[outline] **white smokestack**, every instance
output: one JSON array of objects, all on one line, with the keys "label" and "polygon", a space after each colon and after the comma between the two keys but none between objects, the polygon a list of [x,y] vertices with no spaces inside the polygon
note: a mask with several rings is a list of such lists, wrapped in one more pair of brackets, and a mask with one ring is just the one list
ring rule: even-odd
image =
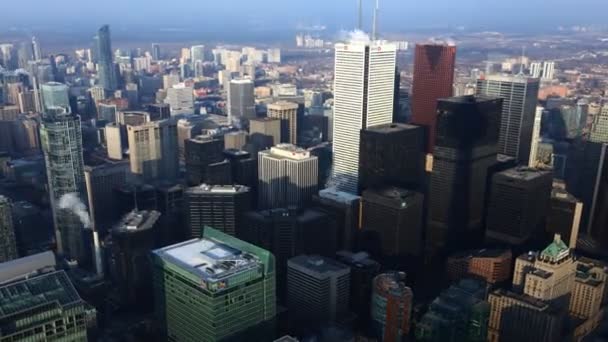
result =
[{"label": "white smokestack", "polygon": [[69,193],[64,195],[60,199],[59,204],[59,208],[69,210],[73,213],[78,216],[85,229],[91,229],[91,223],[89,215],[87,210],[87,206],[81,201],[77,193]]}]

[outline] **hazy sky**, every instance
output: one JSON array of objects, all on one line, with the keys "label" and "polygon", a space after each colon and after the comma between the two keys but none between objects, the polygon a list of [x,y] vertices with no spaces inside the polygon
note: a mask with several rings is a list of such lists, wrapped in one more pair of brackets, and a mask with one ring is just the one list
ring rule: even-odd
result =
[{"label": "hazy sky", "polygon": [[[186,26],[211,31],[222,31],[254,25],[268,29],[285,28],[294,28],[299,24],[323,24],[333,29],[351,28],[356,20],[356,0],[0,0],[0,28],[5,28],[9,25],[27,26],[55,24],[59,26],[83,25],[96,26],[105,23],[131,28],[140,25],[149,28],[177,28]],[[552,28],[561,25],[590,24],[603,24],[608,8],[608,0],[381,0],[381,29],[393,31],[404,29],[456,26],[478,27],[490,29],[515,29],[519,26],[530,28]],[[375,0],[363,0],[370,14]],[[366,22],[372,22],[368,15]]]}]

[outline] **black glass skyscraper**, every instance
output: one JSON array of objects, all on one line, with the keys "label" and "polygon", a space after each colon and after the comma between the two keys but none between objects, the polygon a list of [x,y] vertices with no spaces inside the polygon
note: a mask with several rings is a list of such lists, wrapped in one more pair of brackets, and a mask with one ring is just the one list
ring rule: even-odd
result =
[{"label": "black glass skyscraper", "polygon": [[431,177],[429,197],[429,223],[426,238],[427,251],[432,257],[438,251],[459,248],[473,241],[473,237],[481,237],[480,233],[484,206],[484,198],[488,168],[496,163],[497,147],[502,106],[502,99],[480,96],[465,96],[439,99],[437,110],[436,140],[433,156],[433,168]]},{"label": "black glass skyscraper", "polygon": [[98,34],[96,38],[96,42],[97,46],[96,49],[98,61],[98,72],[100,85],[107,90],[113,91],[117,89],[117,76],[113,61],[113,54],[111,44],[111,40],[110,29],[108,25],[104,25],[98,30]]}]

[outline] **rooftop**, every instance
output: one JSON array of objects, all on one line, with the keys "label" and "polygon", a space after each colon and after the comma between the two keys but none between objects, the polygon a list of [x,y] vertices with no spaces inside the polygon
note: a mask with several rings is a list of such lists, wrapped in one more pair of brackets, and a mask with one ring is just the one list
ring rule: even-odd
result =
[{"label": "rooftop", "polygon": [[349,267],[339,262],[332,259],[317,255],[299,255],[288,260],[289,267],[294,265],[310,270],[321,275],[328,275],[337,272],[342,272],[349,269]]},{"label": "rooftop", "polygon": [[57,271],[14,282],[0,287],[0,319],[5,319],[10,316],[36,309],[45,304],[53,304],[63,306],[68,306],[83,303],[80,297],[74,288],[67,275],[64,271]]},{"label": "rooftop", "polygon": [[570,256],[570,250],[568,246],[561,240],[561,235],[555,234],[553,242],[546,247],[541,253],[541,258],[553,262],[558,262]]},{"label": "rooftop", "polygon": [[510,178],[527,181],[530,180],[545,176],[551,172],[549,171],[545,171],[533,168],[525,167],[517,167],[515,168],[508,169],[499,173],[500,174]]},{"label": "rooftop", "polygon": [[267,105],[267,109],[274,110],[297,110],[298,108],[298,104],[296,103],[291,102],[287,101],[278,101]]},{"label": "rooftop", "polygon": [[226,282],[227,279],[246,273],[254,273],[262,277],[261,269],[265,267],[269,268],[272,265],[265,265],[255,251],[264,252],[263,250],[205,226],[204,238],[191,240],[156,250],[152,253],[164,261],[185,270],[207,284],[207,288],[222,290],[231,284]]},{"label": "rooftop", "polygon": [[370,132],[381,133],[386,133],[397,132],[405,130],[423,129],[422,128],[421,126],[420,126],[408,124],[396,123],[392,123],[390,124],[385,124],[368,127],[366,130]]},{"label": "rooftop", "polygon": [[381,274],[375,277],[373,282],[374,284],[374,292],[378,292],[383,294],[395,296],[403,296],[411,294],[411,289],[405,285],[406,274],[402,272],[390,272]]},{"label": "rooftop", "polygon": [[346,192],[340,191],[334,188],[330,188],[319,191],[319,197],[322,198],[345,204],[351,204],[352,202],[360,200],[360,197]]},{"label": "rooftop", "polygon": [[124,216],[119,223],[115,226],[114,231],[116,232],[125,233],[136,232],[145,230],[153,228],[155,223],[159,218],[161,214],[156,211],[138,211],[134,210]]},{"label": "rooftop", "polygon": [[523,83],[538,83],[538,79],[526,76],[501,74],[495,74],[493,75],[487,75],[480,79],[481,80],[498,81],[504,82]]},{"label": "rooftop", "polygon": [[510,250],[506,249],[505,250],[501,249],[487,249],[483,249],[473,250],[461,252],[451,255],[450,258],[493,258],[504,257],[506,258],[511,256]]},{"label": "rooftop", "polygon": [[268,156],[274,158],[282,159],[303,160],[316,157],[311,156],[310,152],[304,149],[291,144],[279,144],[269,150],[259,152],[260,154]]},{"label": "rooftop", "polygon": [[207,193],[224,194],[229,194],[244,193],[250,191],[249,187],[240,185],[213,185],[201,184],[201,185],[194,187],[189,188],[187,191],[188,193],[201,194]]}]

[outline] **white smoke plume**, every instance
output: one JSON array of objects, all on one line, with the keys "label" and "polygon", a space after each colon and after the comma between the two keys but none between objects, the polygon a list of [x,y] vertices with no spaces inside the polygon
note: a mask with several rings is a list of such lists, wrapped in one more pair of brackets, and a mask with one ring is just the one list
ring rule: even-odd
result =
[{"label": "white smoke plume", "polygon": [[60,198],[59,204],[59,208],[69,210],[73,213],[78,216],[85,229],[91,228],[91,223],[87,208],[87,206],[82,202],[77,193],[67,193]]},{"label": "white smoke plume", "polygon": [[361,30],[357,30],[349,31],[342,30],[339,35],[339,39],[340,41],[344,41],[350,43],[360,42],[363,43],[367,43],[371,41],[370,37],[368,34]]}]

